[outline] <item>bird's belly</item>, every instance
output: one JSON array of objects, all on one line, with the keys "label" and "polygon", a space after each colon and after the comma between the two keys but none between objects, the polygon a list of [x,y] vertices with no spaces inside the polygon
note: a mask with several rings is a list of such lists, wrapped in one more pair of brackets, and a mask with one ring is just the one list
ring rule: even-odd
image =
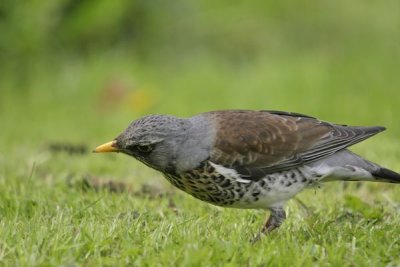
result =
[{"label": "bird's belly", "polygon": [[314,178],[311,173],[304,170],[297,169],[266,175],[267,176],[256,181],[240,179],[239,178],[221,174],[212,169],[208,168],[205,170],[188,172],[178,176],[166,175],[166,178],[175,186],[198,199],[220,206],[245,209],[250,208],[261,208],[266,209],[289,199],[301,191],[306,187],[315,182]]},{"label": "bird's belly", "polygon": [[294,196],[305,188],[308,184],[298,183],[294,183],[293,185],[287,186],[279,184],[272,184],[266,189],[261,189],[256,185],[254,189],[249,190],[241,199],[239,199],[232,204],[231,207],[234,208],[250,209],[255,208],[265,209],[286,201]]}]

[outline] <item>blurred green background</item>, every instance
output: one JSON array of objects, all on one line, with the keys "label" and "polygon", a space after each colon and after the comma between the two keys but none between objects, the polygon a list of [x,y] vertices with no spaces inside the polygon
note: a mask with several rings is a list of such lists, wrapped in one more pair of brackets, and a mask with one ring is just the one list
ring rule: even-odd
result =
[{"label": "blurred green background", "polygon": [[[221,210],[178,193],[172,197],[158,198],[136,195],[142,183],[167,184],[159,174],[126,156],[90,154],[92,148],[115,137],[133,120],[145,114],[156,113],[188,116],[204,111],[229,108],[286,110],[308,114],[329,121],[346,124],[386,126],[389,130],[353,149],[370,159],[399,172],[400,146],[400,0],[368,1],[322,1],[136,0],[34,0],[28,1],[0,0],[0,264],[4,259],[6,265],[33,265],[58,266],[68,262],[86,266],[115,265],[123,259],[128,263],[152,266],[159,260],[167,265],[172,262],[189,266],[214,265],[225,262],[240,266],[270,265],[266,261],[283,266],[315,264],[327,260],[335,266],[343,265],[343,258],[349,266],[373,266],[398,260],[399,239],[392,239],[398,235],[399,188],[388,185],[331,184],[317,194],[310,189],[299,197],[317,211],[314,216],[306,216],[290,201],[288,209],[291,215],[283,229],[256,250],[247,241],[260,225],[262,214],[251,211]],[[102,182],[125,181],[127,194],[109,194],[107,190],[83,191],[79,184],[89,178]],[[179,212],[171,211],[174,201]],[[354,219],[342,220],[343,215]]]},{"label": "blurred green background", "polygon": [[184,0],[170,1],[152,0],[80,1],[76,0],[30,1],[3,0],[0,5],[0,89],[1,143],[35,143],[49,139],[79,141],[96,144],[111,134],[115,135],[131,121],[141,115],[151,113],[165,113],[185,116],[208,110],[232,108],[259,109],[275,109],[301,112],[339,123],[368,125],[373,124],[384,125],[390,128],[387,136],[399,136],[400,126],[396,116],[400,99],[400,4],[397,0],[373,1],[238,1]]}]

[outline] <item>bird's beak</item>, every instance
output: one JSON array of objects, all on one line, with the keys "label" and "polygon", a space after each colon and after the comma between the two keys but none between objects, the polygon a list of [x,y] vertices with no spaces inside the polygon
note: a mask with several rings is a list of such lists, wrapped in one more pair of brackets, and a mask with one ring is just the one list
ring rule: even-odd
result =
[{"label": "bird's beak", "polygon": [[119,152],[120,150],[118,149],[116,140],[115,140],[108,142],[97,147],[92,151],[95,153],[114,152]]}]

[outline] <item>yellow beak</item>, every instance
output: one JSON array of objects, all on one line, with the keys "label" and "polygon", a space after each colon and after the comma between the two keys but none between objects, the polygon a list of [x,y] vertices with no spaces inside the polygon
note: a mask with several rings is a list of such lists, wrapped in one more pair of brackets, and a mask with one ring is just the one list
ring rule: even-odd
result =
[{"label": "yellow beak", "polygon": [[115,140],[114,140],[101,145],[97,147],[92,151],[95,153],[113,152],[119,152],[119,149],[117,148],[117,144]]}]

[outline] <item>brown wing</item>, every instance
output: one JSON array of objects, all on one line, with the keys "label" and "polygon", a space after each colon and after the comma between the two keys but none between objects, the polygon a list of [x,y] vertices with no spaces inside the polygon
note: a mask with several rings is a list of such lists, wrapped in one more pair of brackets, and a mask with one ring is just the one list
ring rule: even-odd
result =
[{"label": "brown wing", "polygon": [[220,111],[207,113],[215,123],[217,130],[215,145],[211,153],[210,160],[215,163],[234,168],[244,177],[251,179],[256,179],[271,173],[290,169],[328,156],[338,151],[363,140],[383,130],[383,127],[352,127],[327,123],[305,115],[275,111]]}]

